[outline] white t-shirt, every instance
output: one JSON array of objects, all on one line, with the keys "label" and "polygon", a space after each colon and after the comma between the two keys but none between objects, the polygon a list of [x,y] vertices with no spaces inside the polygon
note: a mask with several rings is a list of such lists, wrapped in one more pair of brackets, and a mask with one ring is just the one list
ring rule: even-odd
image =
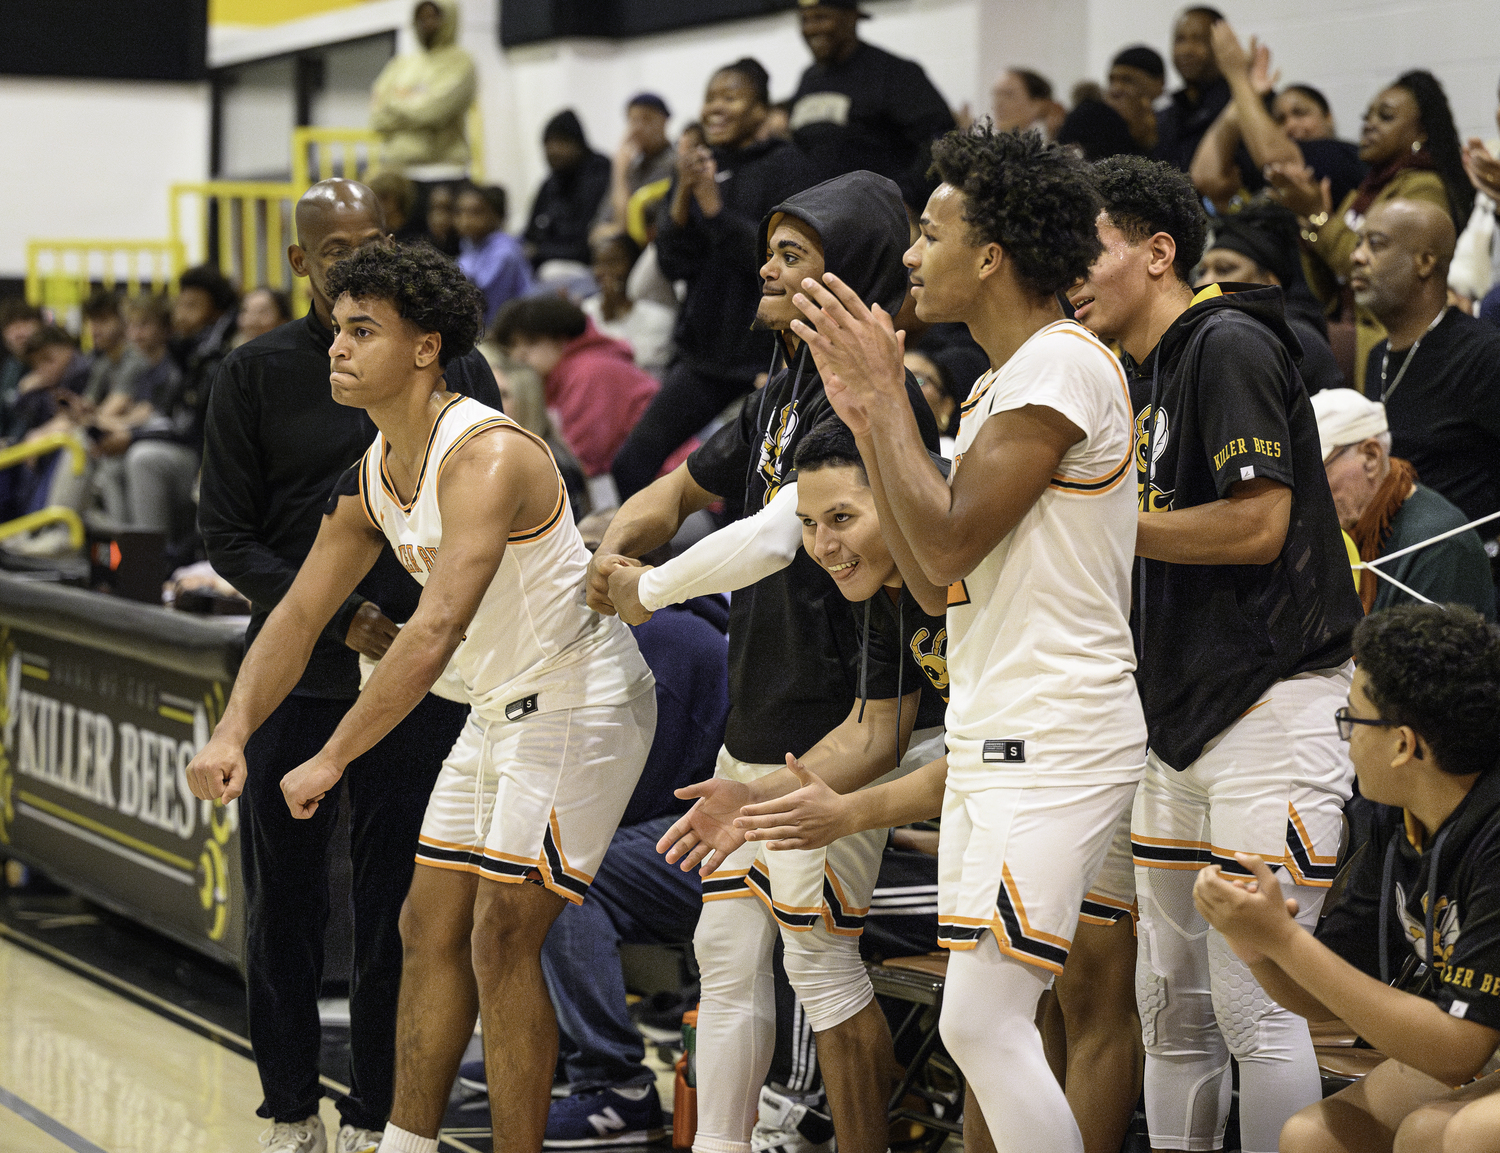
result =
[{"label": "white t-shirt", "polygon": [[1031,404],[1054,409],[1084,431],[1084,437],[1067,451],[1051,484],[1015,528],[966,577],[950,587],[948,608],[950,699],[947,717],[950,789],[1125,783],[1141,779],[1145,763],[1146,729],[1133,675],[1136,661],[1128,621],[1136,527],[1131,410],[1124,372],[1110,351],[1076,321],[1058,321],[1037,332],[1001,367],[978,379],[963,407],[952,477],[960,476],[963,457],[990,416]]}]

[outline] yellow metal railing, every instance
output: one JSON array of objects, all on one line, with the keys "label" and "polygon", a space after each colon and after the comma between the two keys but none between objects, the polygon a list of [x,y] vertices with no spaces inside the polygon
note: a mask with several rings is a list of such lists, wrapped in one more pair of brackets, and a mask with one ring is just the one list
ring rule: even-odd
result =
[{"label": "yellow metal railing", "polygon": [[380,169],[380,137],[372,131],[364,129],[298,127],[293,131],[292,148],[293,169],[292,182],[299,196],[313,183],[335,177],[359,180]]},{"label": "yellow metal railing", "polygon": [[172,184],[169,195],[169,220],[172,233],[194,264],[210,261],[214,211],[217,215],[218,267],[225,277],[243,293],[263,284],[292,293],[298,312],[306,302],[304,283],[294,276],[284,252],[295,236],[293,213],[299,190],[290,183],[226,181]]},{"label": "yellow metal railing", "polygon": [[[68,452],[73,475],[81,475],[86,467],[87,457],[84,449],[75,437],[60,432],[0,450],[0,470],[58,451]],[[71,547],[80,549],[84,542],[84,528],[77,511],[63,506],[51,506],[0,524],[0,539],[26,533],[53,523],[62,523],[67,525]]]},{"label": "yellow metal railing", "polygon": [[81,305],[96,282],[110,289],[121,287],[131,294],[147,291],[157,293],[170,290],[186,263],[182,244],[177,239],[151,240],[34,239],[27,242],[26,296],[30,303],[66,312]]}]

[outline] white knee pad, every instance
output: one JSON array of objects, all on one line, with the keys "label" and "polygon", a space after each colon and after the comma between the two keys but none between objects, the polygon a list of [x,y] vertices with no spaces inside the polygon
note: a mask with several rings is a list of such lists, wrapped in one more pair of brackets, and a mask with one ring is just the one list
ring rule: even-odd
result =
[{"label": "white knee pad", "polygon": [[814,1031],[821,1032],[834,1027],[854,1016],[874,999],[873,988],[858,949],[858,938],[833,935],[820,925],[803,932],[783,931],[784,963],[788,978]]},{"label": "white knee pad", "polygon": [[739,898],[705,903],[694,933],[693,948],[700,971],[703,994],[736,998],[736,994],[747,995],[750,987],[770,972],[771,947],[774,943],[775,925],[762,904],[753,898]]}]

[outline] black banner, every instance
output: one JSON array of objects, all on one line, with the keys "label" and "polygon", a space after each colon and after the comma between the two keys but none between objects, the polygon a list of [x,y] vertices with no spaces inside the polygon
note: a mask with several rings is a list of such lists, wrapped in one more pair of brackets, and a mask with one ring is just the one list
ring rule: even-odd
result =
[{"label": "black banner", "polygon": [[566,37],[624,38],[764,15],[797,8],[797,0],[501,0],[500,35],[502,46],[508,47]]},{"label": "black banner", "polygon": [[186,783],[186,766],[207,741],[230,693],[230,678],[206,676],[0,623],[0,854],[26,860],[90,897],[228,963],[242,967],[244,919],[238,848],[238,802],[223,806],[193,798]]}]

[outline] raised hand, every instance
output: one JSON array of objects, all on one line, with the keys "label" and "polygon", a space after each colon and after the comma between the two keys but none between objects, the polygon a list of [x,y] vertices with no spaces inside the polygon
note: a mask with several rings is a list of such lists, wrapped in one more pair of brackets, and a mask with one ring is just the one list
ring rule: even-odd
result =
[{"label": "raised hand", "polygon": [[807,320],[793,320],[792,331],[807,344],[824,382],[825,392],[834,408],[856,434],[868,430],[869,410],[883,400],[898,398],[904,403],[904,332],[897,332],[889,314],[877,303],[872,310],[855,291],[832,273],[825,273],[822,284],[808,277],[792,299]]},{"label": "raised hand", "polygon": [[1265,177],[1272,186],[1277,199],[1300,217],[1307,218],[1319,213],[1332,211],[1331,181],[1327,178],[1319,181],[1311,168],[1305,165],[1278,162],[1266,165],[1264,172]]},{"label": "raised hand", "polygon": [[685,872],[698,868],[702,876],[708,876],[733,852],[745,843],[743,832],[734,827],[733,821],[750,797],[749,788],[743,784],[719,776],[676,790],[675,795],[683,799],[696,799],[694,806],[667,831],[657,843],[657,851],[664,854],[668,862],[676,864]]},{"label": "raised hand", "polygon": [[1462,149],[1462,161],[1465,170],[1476,190],[1488,196],[1493,200],[1500,204],[1500,160],[1490,154],[1484,143],[1479,138],[1471,138]]}]

